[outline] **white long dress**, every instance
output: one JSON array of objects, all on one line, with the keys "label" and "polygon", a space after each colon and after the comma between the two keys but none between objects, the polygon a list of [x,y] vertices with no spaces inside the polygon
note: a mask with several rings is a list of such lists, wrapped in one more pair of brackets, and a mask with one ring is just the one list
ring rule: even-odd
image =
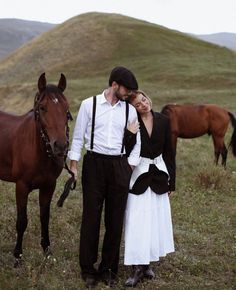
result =
[{"label": "white long dress", "polygon": [[151,191],[149,186],[145,193],[140,195],[130,194],[128,196],[127,206],[125,218],[125,246],[124,265],[144,265],[154,261],[159,261],[159,258],[165,256],[169,253],[174,252],[174,245],[171,212],[168,193],[159,195]]},{"label": "white long dress", "polygon": [[[171,211],[168,193],[160,194],[156,194],[149,186],[144,193],[139,195],[129,193],[128,198],[125,216],[125,242],[124,265],[144,265],[154,261],[159,261],[159,258],[165,256],[169,253],[174,252],[173,228],[172,227]],[[146,165],[145,163],[144,166],[139,166],[135,169],[143,173],[143,169]],[[135,179],[140,175],[134,173]],[[132,184],[134,181],[130,180]]]},{"label": "white long dress", "polygon": [[[153,112],[153,128],[150,137],[140,116],[139,117],[141,138],[141,155],[139,164],[135,168],[130,179],[130,192],[128,198],[125,216],[125,242],[124,265],[146,265],[153,261],[157,261],[162,257],[169,253],[174,252],[173,230],[172,226],[171,211],[168,193],[164,193],[170,190],[175,191],[175,157],[171,143],[171,138],[170,123],[168,118],[160,113]],[[156,194],[152,189],[158,192],[163,194]],[[138,194],[133,194],[132,191]]]}]

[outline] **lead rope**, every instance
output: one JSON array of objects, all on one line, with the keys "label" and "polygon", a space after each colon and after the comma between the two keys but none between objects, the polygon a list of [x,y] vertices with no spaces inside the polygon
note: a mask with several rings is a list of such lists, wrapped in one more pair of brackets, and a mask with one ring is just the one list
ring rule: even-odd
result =
[{"label": "lead rope", "polygon": [[[68,144],[65,156],[64,157],[64,167],[68,172],[71,176],[67,181],[64,187],[63,193],[61,195],[57,203],[58,208],[59,207],[62,207],[65,200],[69,194],[70,190],[74,190],[76,187],[76,181],[74,175],[74,174],[69,168],[66,161],[67,157],[68,150],[69,146],[69,127],[67,123],[66,135],[67,137],[67,142]],[[68,120],[73,120],[73,119],[69,111],[67,113]]]}]

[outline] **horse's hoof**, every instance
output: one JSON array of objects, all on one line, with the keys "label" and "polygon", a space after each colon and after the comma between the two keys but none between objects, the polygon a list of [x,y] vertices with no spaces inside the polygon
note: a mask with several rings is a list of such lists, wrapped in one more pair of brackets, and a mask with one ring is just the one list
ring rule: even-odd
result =
[{"label": "horse's hoof", "polygon": [[49,246],[44,250],[45,256],[46,257],[44,258],[49,259],[52,254],[52,252]]},{"label": "horse's hoof", "polygon": [[15,258],[14,267],[15,268],[17,268],[22,265],[23,262],[22,257],[22,253],[21,256],[20,254],[18,258]]}]

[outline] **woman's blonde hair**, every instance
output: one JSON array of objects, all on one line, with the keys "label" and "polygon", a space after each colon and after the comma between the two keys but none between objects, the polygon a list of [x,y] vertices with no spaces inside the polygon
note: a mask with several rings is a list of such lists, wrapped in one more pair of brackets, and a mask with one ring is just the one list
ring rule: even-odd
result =
[{"label": "woman's blonde hair", "polygon": [[140,90],[136,90],[136,91],[132,93],[133,94],[129,97],[129,101],[130,103],[133,102],[136,97],[140,94],[147,98],[148,102],[149,101],[151,109],[152,107],[152,101],[151,99],[144,91]]}]

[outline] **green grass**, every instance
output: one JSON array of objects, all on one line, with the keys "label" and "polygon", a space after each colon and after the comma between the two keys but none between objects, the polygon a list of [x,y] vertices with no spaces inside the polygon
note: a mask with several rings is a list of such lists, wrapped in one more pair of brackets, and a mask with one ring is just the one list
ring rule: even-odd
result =
[{"label": "green grass", "polygon": [[[156,274],[156,278],[152,281],[144,281],[139,288],[146,289],[235,289],[236,283],[235,277],[236,271],[235,265],[236,247],[235,224],[236,161],[230,152],[228,158],[228,165],[226,171],[220,166],[213,166],[213,154],[212,141],[207,135],[199,138],[187,140],[179,139],[177,158],[177,189],[171,198],[172,214],[176,252],[162,258],[159,263],[153,263]],[[79,258],[79,233],[82,209],[82,197],[80,183],[75,191],[71,193],[62,208],[57,208],[56,203],[63,189],[67,174],[63,172],[59,179],[56,191],[52,202],[50,228],[51,244],[54,256],[45,261],[40,245],[40,230],[38,208],[38,198],[37,191],[32,192],[29,199],[28,212],[29,223],[25,234],[23,247],[24,251],[24,262],[17,270],[13,268],[14,261],[12,253],[15,243],[15,211],[14,188],[12,184],[0,182],[0,189],[1,193],[0,200],[0,233],[1,237],[0,244],[1,253],[0,264],[0,289],[84,289],[84,285],[80,277]],[[123,264],[123,257],[124,245],[122,241],[118,289],[123,289],[123,283],[129,272]],[[106,289],[104,285],[100,283],[96,289]]]}]

